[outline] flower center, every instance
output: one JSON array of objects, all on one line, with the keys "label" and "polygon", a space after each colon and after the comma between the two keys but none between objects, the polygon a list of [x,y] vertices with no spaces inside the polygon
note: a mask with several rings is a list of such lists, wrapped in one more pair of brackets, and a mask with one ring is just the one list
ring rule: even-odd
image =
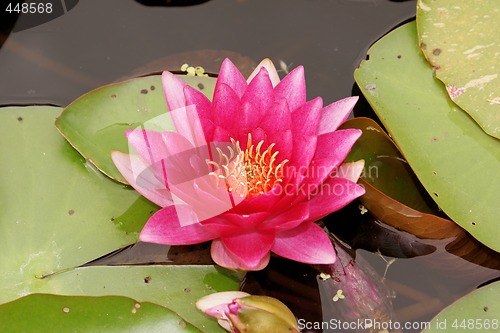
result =
[{"label": "flower center", "polygon": [[228,191],[234,194],[247,198],[262,194],[271,190],[274,186],[283,181],[283,169],[288,160],[284,160],[278,164],[276,158],[280,151],[273,151],[275,143],[270,144],[266,150],[262,148],[264,141],[260,141],[257,145],[253,145],[251,134],[248,134],[247,145],[245,150],[241,149],[238,141],[231,138],[232,146],[227,146],[228,152],[223,152],[220,148],[216,148],[219,156],[219,163],[212,161],[206,162],[215,167],[214,171],[210,172],[210,175],[214,176],[219,186],[219,180],[224,180]]}]

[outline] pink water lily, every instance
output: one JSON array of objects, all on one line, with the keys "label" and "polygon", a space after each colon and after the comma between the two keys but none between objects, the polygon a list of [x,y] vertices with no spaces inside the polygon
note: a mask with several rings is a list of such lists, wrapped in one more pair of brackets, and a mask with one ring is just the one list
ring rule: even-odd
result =
[{"label": "pink water lily", "polygon": [[335,251],[326,233],[314,222],[332,212],[341,208],[365,192],[356,182],[363,168],[363,161],[341,164],[362,132],[356,129],[337,130],[338,126],[347,118],[358,98],[349,97],[324,107],[321,97],[306,102],[306,90],[303,66],[297,67],[281,81],[271,60],[264,60],[247,80],[227,58],[223,63],[216,84],[212,101],[169,72],[164,72],[162,78],[165,96],[176,132],[157,132],[146,130],[127,131],[127,139],[139,155],[112,152],[113,161],[128,182],[145,197],[163,207],[147,221],[140,235],[141,241],[173,245],[188,245],[213,240],[211,250],[213,260],[223,267],[242,270],[260,270],[268,264],[271,252],[290,259],[310,264],[332,264],[335,260]]}]

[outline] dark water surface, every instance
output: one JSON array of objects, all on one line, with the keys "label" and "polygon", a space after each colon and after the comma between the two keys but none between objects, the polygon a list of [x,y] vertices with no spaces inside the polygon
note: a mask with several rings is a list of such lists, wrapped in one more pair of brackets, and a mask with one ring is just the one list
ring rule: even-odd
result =
[{"label": "dark water surface", "polygon": [[[176,1],[82,0],[73,2],[73,8],[66,7],[67,13],[41,25],[8,34],[10,23],[16,31],[13,19],[0,22],[2,34],[0,38],[0,105],[51,104],[65,106],[81,95],[97,87],[123,78],[164,69],[177,70],[184,59],[198,61],[210,72],[216,72],[223,57],[231,54],[247,73],[261,58],[270,57],[278,67],[280,59],[291,68],[300,65],[305,66],[309,99],[322,95],[326,104],[350,95],[354,85],[353,72],[365,55],[370,45],[394,27],[415,15],[416,1],[364,0],[240,0]],[[373,275],[386,276],[384,284],[391,290],[396,316],[402,321],[428,321],[446,305],[490,279],[498,276],[498,272],[482,268],[458,258],[441,253],[409,259],[398,259],[385,271],[387,264],[381,256],[362,250],[357,252],[374,267]],[[277,295],[286,295],[298,313],[317,319],[317,299],[297,303],[296,288],[303,288],[297,294],[305,299],[304,290],[318,293],[315,285],[317,272],[308,267],[276,260],[267,271],[252,275],[246,286]],[[172,248],[140,243],[120,253],[93,264],[109,264],[165,262],[182,263],[205,263],[210,261],[206,246]],[[170,6],[156,6],[167,2]]]},{"label": "dark water surface", "polygon": [[369,45],[396,25],[415,15],[415,1],[358,0],[212,0],[199,5],[176,7],[146,6],[137,1],[127,0],[82,0],[67,13],[49,22],[23,31],[12,33],[0,50],[0,104],[52,103],[64,106],[87,91],[130,74],[138,67],[176,53],[208,49],[233,51],[257,61],[268,56],[277,64],[280,59],[292,66],[305,65],[309,97],[322,96],[328,103],[351,94],[354,70],[365,55]]}]

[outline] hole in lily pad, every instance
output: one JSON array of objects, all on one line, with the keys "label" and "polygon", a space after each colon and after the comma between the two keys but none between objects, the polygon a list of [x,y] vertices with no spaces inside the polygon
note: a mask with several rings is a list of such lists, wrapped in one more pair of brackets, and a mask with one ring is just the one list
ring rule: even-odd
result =
[{"label": "hole in lily pad", "polygon": [[16,119],[20,122],[24,121],[23,120],[23,117],[20,116]]},{"label": "hole in lily pad", "polygon": [[433,50],[433,54],[436,56],[439,56],[441,54],[442,50],[439,48],[437,48]]},{"label": "hole in lily pad", "polygon": [[489,310],[487,306],[484,306],[483,309],[484,312],[488,312],[488,310]]},{"label": "hole in lily pad", "polygon": [[144,279],[144,283],[148,284],[151,280],[152,279],[151,276],[146,276]]}]

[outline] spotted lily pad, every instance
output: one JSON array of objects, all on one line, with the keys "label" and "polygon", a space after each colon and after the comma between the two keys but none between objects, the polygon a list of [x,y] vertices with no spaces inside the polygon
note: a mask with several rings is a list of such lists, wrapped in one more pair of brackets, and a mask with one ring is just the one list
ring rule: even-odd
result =
[{"label": "spotted lily pad", "polygon": [[[0,109],[0,129],[5,139],[0,145],[0,153],[3,158],[0,167],[0,304],[12,301],[28,294],[41,293],[94,296],[119,295],[130,297],[141,302],[153,302],[169,308],[197,327],[206,332],[223,332],[216,322],[195,309],[194,304],[197,299],[211,292],[238,289],[240,277],[228,271],[210,265],[196,266],[168,266],[96,267],[74,268],[105,254],[137,241],[138,234],[148,217],[159,208],[143,198],[135,191],[106,177],[68,144],[52,124],[62,108],[35,106],[31,107],[12,107]],[[0,319],[0,327],[5,323]]]},{"label": "spotted lily pad", "polygon": [[[134,129],[140,126],[148,129],[160,131],[175,130],[168,112],[161,83],[161,76],[156,75],[138,78],[101,87],[82,96],[69,105],[61,114],[56,121],[56,126],[66,139],[86,158],[104,173],[119,182],[126,183],[125,179],[116,168],[111,159],[111,150],[128,151],[128,143],[125,136],[125,130]],[[188,84],[204,93],[208,98],[212,97],[216,79],[210,77],[186,76],[181,76]],[[148,122],[149,120],[161,116],[160,121]]]},{"label": "spotted lily pad", "polygon": [[500,195],[500,148],[498,140],[484,133],[478,125],[470,121],[470,117],[450,101],[441,83],[435,79],[432,67],[427,63],[418,46],[415,23],[412,22],[396,29],[374,44],[369,51],[369,59],[362,62],[359,68],[355,72],[355,78],[363,93],[385,126],[398,147],[429,194],[449,217],[482,243],[496,251],[500,251],[500,240],[498,236],[500,209],[498,202]]},{"label": "spotted lily pad", "polygon": [[5,332],[83,332],[112,331],[105,328],[112,328],[113,331],[125,332],[129,331],[138,332],[201,332],[174,313],[164,307],[150,303],[141,303],[129,298],[113,296],[103,297],[76,297],[36,294],[24,297],[16,301],[0,306],[0,331]]},{"label": "spotted lily pad", "polygon": [[2,160],[0,167],[0,304],[38,290],[44,283],[43,277],[63,270],[70,269],[119,248],[137,241],[138,234],[146,221],[158,208],[134,191],[103,176],[97,169],[78,154],[57,131],[53,124],[55,118],[61,111],[60,107],[10,107],[0,109],[0,130],[4,139],[0,145]]},{"label": "spotted lily pad", "polygon": [[429,62],[434,66],[436,77],[446,85],[446,89],[451,99],[462,108],[490,135],[500,139],[500,51],[499,34],[500,8],[498,0],[484,0],[480,1],[462,0],[419,0],[417,10],[417,28],[421,48]]},{"label": "spotted lily pad", "polygon": [[101,266],[83,267],[48,277],[42,281],[38,292],[65,295],[94,296],[117,295],[129,297],[140,302],[149,302],[161,305],[175,312],[181,317],[202,331],[208,333],[225,331],[217,325],[216,321],[196,309],[195,303],[199,298],[214,292],[234,290],[238,289],[243,275],[211,265],[158,266],[154,265],[142,266]]},{"label": "spotted lily pad", "polygon": [[425,333],[470,332],[499,332],[500,326],[500,304],[498,301],[500,298],[500,282],[496,282],[479,289],[463,297],[443,310],[429,323],[429,327],[421,332]]}]

